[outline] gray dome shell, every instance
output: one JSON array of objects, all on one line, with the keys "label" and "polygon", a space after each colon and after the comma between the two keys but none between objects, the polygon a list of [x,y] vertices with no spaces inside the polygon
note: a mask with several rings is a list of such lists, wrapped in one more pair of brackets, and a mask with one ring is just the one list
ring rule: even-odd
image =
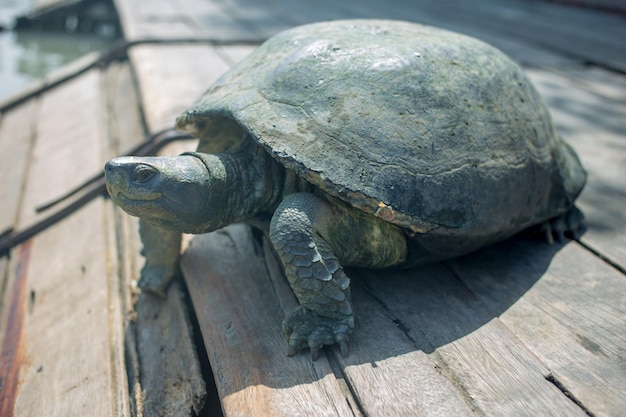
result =
[{"label": "gray dome shell", "polygon": [[197,102],[177,119],[177,126],[195,133],[201,140],[198,150],[217,151],[227,148],[244,130],[276,159],[320,189],[352,205],[402,227],[412,234],[446,235],[453,238],[472,236],[494,241],[569,210],[584,184],[585,173],[572,149],[557,134],[544,104],[519,67],[503,54],[487,44],[460,34],[407,22],[378,20],[349,20],[311,24],[288,30],[271,38],[212,85]]}]

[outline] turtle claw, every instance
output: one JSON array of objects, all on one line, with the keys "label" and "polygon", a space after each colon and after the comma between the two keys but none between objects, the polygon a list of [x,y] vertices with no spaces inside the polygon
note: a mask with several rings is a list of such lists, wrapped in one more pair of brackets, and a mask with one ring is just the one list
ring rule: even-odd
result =
[{"label": "turtle claw", "polygon": [[287,356],[290,357],[294,356],[300,349],[300,348],[297,342],[296,343],[296,339],[289,339],[288,350]]},{"label": "turtle claw", "polygon": [[310,348],[310,352],[311,358],[312,361],[316,361],[318,359],[319,355],[319,351],[321,346],[315,346]]},{"label": "turtle claw", "polygon": [[339,340],[338,342],[341,354],[343,357],[347,356],[348,352],[348,348],[347,341],[345,340]]},{"label": "turtle claw", "polygon": [[165,298],[166,290],[169,284],[178,274],[178,269],[177,265],[159,265],[155,266],[149,265],[145,265],[141,272],[141,277],[138,284],[142,291],[146,291]]},{"label": "turtle claw", "polygon": [[540,225],[540,231],[544,236],[547,243],[552,244],[556,241],[560,243],[564,242],[566,240],[566,236],[575,240],[579,238],[585,230],[584,217],[583,213],[576,207],[574,207],[563,215],[553,218]]},{"label": "turtle claw", "polygon": [[563,214],[547,220],[532,227],[528,231],[530,234],[538,237],[551,245],[556,242],[563,243],[569,238],[577,241],[582,235],[586,228],[583,213],[577,207],[573,206],[570,210]]},{"label": "turtle claw", "polygon": [[349,334],[353,327],[353,318],[351,315],[343,318],[332,318],[320,316],[311,310],[303,306],[299,306],[288,314],[283,323],[283,331],[288,343],[288,356],[293,356],[301,350],[309,348],[312,361],[318,360],[320,351],[324,346],[329,345],[339,344],[342,355],[346,355],[348,351],[347,343]]}]

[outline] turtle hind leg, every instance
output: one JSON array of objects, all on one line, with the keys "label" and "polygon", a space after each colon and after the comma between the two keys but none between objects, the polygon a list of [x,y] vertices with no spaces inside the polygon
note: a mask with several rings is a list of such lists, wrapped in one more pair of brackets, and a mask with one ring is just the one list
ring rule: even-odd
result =
[{"label": "turtle hind leg", "polygon": [[555,240],[560,243],[565,241],[566,237],[570,237],[576,241],[584,232],[585,228],[584,215],[575,205],[570,210],[563,214],[548,220],[544,223],[540,224],[538,228],[540,233],[545,237],[545,239],[549,244],[553,244]]},{"label": "turtle hind leg", "polygon": [[181,241],[181,233],[167,230],[154,226],[140,219],[139,226],[141,240],[143,245],[142,254],[145,258],[145,263],[141,271],[141,276],[139,282],[139,287],[144,290],[164,297],[166,288],[173,278],[177,276],[179,272],[179,267],[178,263],[180,255]]}]

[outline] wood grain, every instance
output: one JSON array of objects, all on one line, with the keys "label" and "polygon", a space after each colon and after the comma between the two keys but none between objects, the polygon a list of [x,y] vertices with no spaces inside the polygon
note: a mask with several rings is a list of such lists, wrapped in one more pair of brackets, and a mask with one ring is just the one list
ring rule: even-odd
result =
[{"label": "wood grain", "polygon": [[122,27],[124,38],[129,41],[154,37],[161,37],[166,33],[170,38],[175,36],[188,37],[193,35],[193,28],[189,27],[184,16],[179,16],[177,8],[174,2],[170,0],[153,0],[149,4],[141,1],[113,0],[119,15]]},{"label": "wood grain", "polygon": [[[131,399],[135,413],[139,416],[196,416],[202,409],[206,396],[205,384],[196,350],[187,304],[178,282],[168,289],[168,298],[139,294],[136,288],[144,260],[140,255],[141,245],[138,234],[138,221],[110,203],[115,232],[119,238],[117,243],[120,259],[121,283],[134,291],[133,298],[128,297],[130,290],[119,295],[128,314],[125,332],[126,354],[132,359],[128,361],[129,368]],[[143,140],[144,134],[136,90],[129,63],[112,64],[107,70],[107,93],[106,102],[108,113],[109,139],[109,155],[114,156],[135,146]]]},{"label": "wood grain", "polygon": [[[626,399],[623,394],[626,390],[626,356],[622,347],[626,344],[626,283],[624,276],[573,242],[555,249],[547,249],[535,241],[518,239],[508,242],[499,250],[492,248],[479,252],[475,256],[462,258],[451,263],[453,270],[493,314],[500,314],[500,319],[549,370],[549,377],[565,387],[580,404],[594,416],[617,416],[626,408]],[[517,301],[511,302],[522,288],[529,288]],[[531,281],[534,276],[541,276],[536,282]]]},{"label": "wood grain", "polygon": [[[343,357],[337,348],[328,352],[330,360],[337,363],[335,372],[341,372],[364,413],[369,416],[440,416],[444,415],[465,416],[474,416],[473,412],[452,382],[439,372],[437,363],[422,350],[417,349],[413,341],[398,327],[398,323],[386,308],[361,285],[360,270],[348,270],[352,281],[352,292],[357,328],[351,337],[348,356]],[[264,239],[264,255],[267,269],[277,293],[282,309],[286,311],[297,306],[297,301],[291,289],[285,284],[286,280],[280,262],[272,249],[269,240]]]},{"label": "wood grain", "polygon": [[229,67],[212,46],[187,44],[188,45],[142,45],[134,47],[128,52],[137,76],[145,115],[149,131],[156,131],[163,128],[173,127],[177,116],[188,107]]},{"label": "wood grain", "polygon": [[195,416],[202,410],[206,397],[205,384],[194,344],[192,330],[184,297],[178,282],[174,282],[168,289],[166,299],[144,293],[140,296],[135,306],[137,317],[134,323],[141,375],[141,384],[143,391],[143,411],[145,416],[173,417],[178,416]]},{"label": "wood grain", "polygon": [[114,157],[126,153],[144,140],[146,132],[143,123],[143,114],[132,68],[128,61],[122,62],[113,61],[106,69],[106,104],[108,119],[108,157]]},{"label": "wood grain", "polygon": [[[0,233],[7,231],[17,226],[20,208],[23,197],[22,193],[27,177],[34,132],[37,104],[34,100],[2,114],[0,120],[0,195]],[[1,256],[0,261],[0,343],[4,339],[8,322],[9,308],[12,296],[14,281],[9,278],[8,261],[8,256]]]},{"label": "wood grain", "polygon": [[[624,44],[619,41],[626,34],[620,17],[544,2],[529,3],[517,0],[499,1],[484,1],[479,5],[448,1],[431,2],[423,1],[392,0],[384,3],[374,0],[362,0],[356,8],[353,4],[321,0],[315,3],[282,0],[264,1],[238,1],[226,0],[207,2],[188,0],[181,2],[162,0],[157,1],[150,12],[144,11],[139,0],[132,0],[127,2],[118,1],[123,21],[129,21],[124,25],[126,34],[132,38],[149,37],[169,32],[171,37],[194,36],[210,36],[216,39],[240,39],[252,36],[266,37],[290,26],[324,20],[347,18],[392,18],[431,24],[473,35],[499,45],[501,39],[506,43],[511,40],[520,47],[530,46],[540,55],[546,51],[558,51],[562,54],[624,70]],[[524,53],[531,59],[533,53]]]},{"label": "wood grain", "polygon": [[235,225],[214,233],[196,237],[183,256],[182,268],[200,324],[203,338],[209,355],[225,416],[265,415],[306,416],[358,416],[358,410],[351,409],[348,404],[355,404],[348,391],[344,393],[325,357],[313,363],[307,355],[299,355],[289,359],[286,355],[286,345],[280,327],[284,313],[276,297],[282,291],[275,289],[266,271],[261,248],[253,244],[254,240],[247,226]]},{"label": "wood grain", "polygon": [[[20,387],[15,404],[15,415],[25,416],[54,415],[110,415],[128,412],[125,375],[119,373],[123,367],[120,328],[118,304],[110,299],[118,294],[117,280],[111,273],[111,260],[118,256],[110,250],[106,211],[103,200],[97,200],[57,225],[40,234],[26,245],[32,245],[26,282],[28,294],[22,340],[25,354],[20,364]],[[92,71],[63,86],[51,91],[42,99],[35,145],[18,226],[26,224],[34,219],[32,212],[35,201],[64,192],[93,167],[102,164],[104,144],[100,103],[100,71]],[[16,261],[12,260],[11,272],[16,270]]]},{"label": "wood grain", "polygon": [[[398,325],[413,342],[416,348],[430,354],[439,371],[453,382],[472,410],[478,410],[479,415],[536,415],[585,416],[584,411],[577,407],[545,378],[550,372],[497,317],[500,311],[488,311],[469,289],[460,282],[444,264],[435,264],[408,271],[363,271],[362,278],[367,291],[379,301]],[[518,288],[515,295],[521,298],[526,288]],[[502,310],[507,306],[510,298],[502,302]]]},{"label": "wood grain", "polygon": [[27,177],[31,150],[34,137],[37,112],[37,101],[33,100],[1,115],[0,122],[0,193],[1,197],[0,202],[0,232],[4,231],[17,225],[18,217],[24,184]]}]

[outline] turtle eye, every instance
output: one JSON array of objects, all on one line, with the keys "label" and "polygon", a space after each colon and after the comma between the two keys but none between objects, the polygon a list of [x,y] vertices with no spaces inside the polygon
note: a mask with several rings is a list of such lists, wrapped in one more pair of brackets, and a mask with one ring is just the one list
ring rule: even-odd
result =
[{"label": "turtle eye", "polygon": [[134,169],[132,174],[132,178],[131,178],[133,182],[142,183],[146,182],[152,179],[158,172],[158,170],[148,165],[142,164],[138,164]]}]

